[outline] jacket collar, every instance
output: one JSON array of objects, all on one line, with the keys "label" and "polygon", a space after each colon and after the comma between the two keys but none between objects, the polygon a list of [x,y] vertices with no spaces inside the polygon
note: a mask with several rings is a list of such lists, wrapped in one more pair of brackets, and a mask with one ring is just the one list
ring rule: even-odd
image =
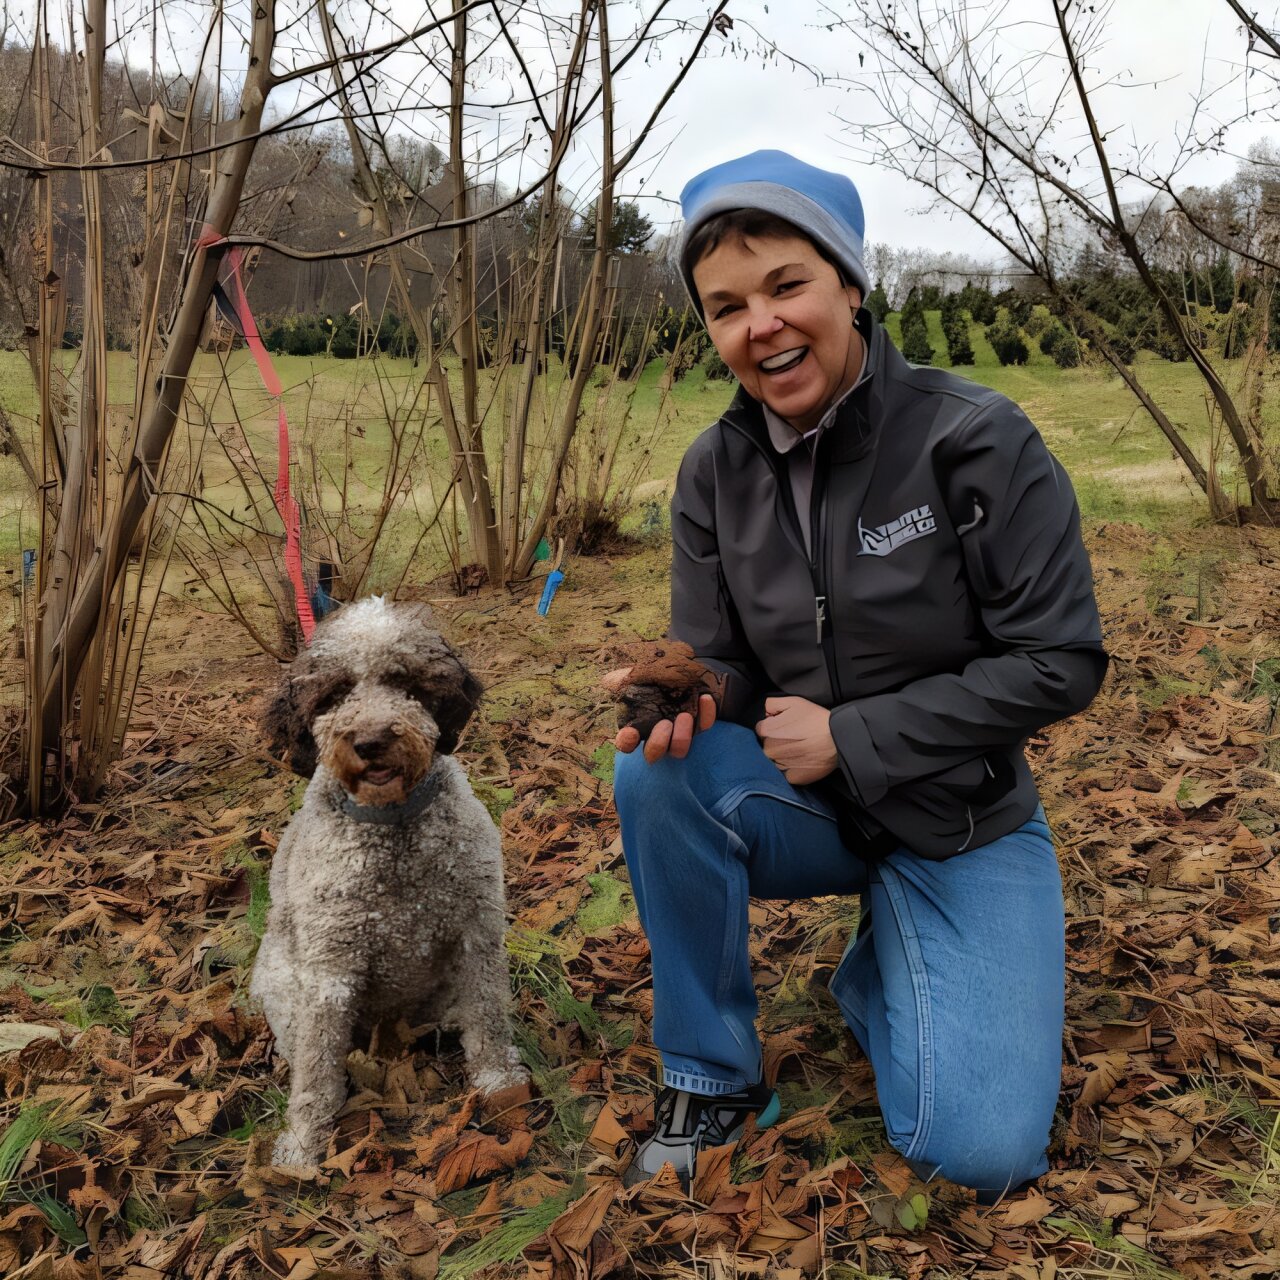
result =
[{"label": "jacket collar", "polygon": [[[881,416],[877,411],[885,396],[884,379],[895,374],[894,359],[902,361],[883,329],[865,308],[860,308],[853,320],[866,345],[864,370],[859,382],[837,407],[834,421],[829,428],[835,436],[832,447],[839,460],[848,460],[861,455],[874,443]],[[773,447],[762,404],[751,396],[739,385],[736,395],[720,421],[746,435],[776,463],[779,456]]]}]

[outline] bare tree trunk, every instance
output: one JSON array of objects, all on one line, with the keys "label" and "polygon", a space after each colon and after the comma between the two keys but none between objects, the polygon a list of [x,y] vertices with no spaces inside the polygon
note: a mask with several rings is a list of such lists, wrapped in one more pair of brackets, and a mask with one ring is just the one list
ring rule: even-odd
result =
[{"label": "bare tree trunk", "polygon": [[600,0],[597,15],[602,101],[601,191],[597,202],[595,247],[590,275],[584,296],[585,318],[571,385],[539,507],[531,528],[515,556],[512,576],[519,579],[530,574],[539,542],[557,502],[564,465],[577,426],[583,395],[595,361],[605,317],[614,205],[615,170],[612,65],[609,37],[607,0]]},{"label": "bare tree trunk", "polygon": [[[455,229],[451,305],[454,345],[460,359],[463,384],[461,434],[471,477],[472,494],[467,506],[473,552],[485,567],[492,586],[504,584],[504,565],[483,438],[483,425],[478,410],[477,362],[478,356],[477,300],[475,269],[475,234],[473,226],[463,225]],[[469,214],[469,195],[463,147],[468,18],[463,9],[465,0],[452,0],[455,15],[452,54],[450,120],[450,163],[454,187],[452,217],[465,219]]]},{"label": "bare tree trunk", "polygon": [[1250,503],[1261,512],[1270,507],[1267,481],[1259,441],[1241,416],[1229,391],[1190,333],[1182,315],[1154,276],[1147,260],[1124,216],[1105,147],[1082,76],[1076,49],[1067,25],[1066,12],[1070,0],[1054,0],[1054,10],[1061,41],[1102,173],[1112,214],[1114,232],[1147,290],[1207,385],[1239,454],[1250,493]]},{"label": "bare tree trunk", "polygon": [[221,249],[207,243],[227,234],[235,218],[265,105],[274,83],[270,64],[275,41],[274,4],[268,0],[254,10],[247,71],[241,95],[236,137],[242,140],[217,154],[218,185],[207,211],[207,235],[197,242],[156,385],[149,385],[143,399],[134,455],[128,459],[120,503],[107,522],[83,570],[60,630],[46,629],[42,642],[39,730],[31,735],[45,746],[59,741],[73,692],[79,682],[104,602],[127,561],[128,551],[155,494],[163,455],[173,431],[222,257]]},{"label": "bare tree trunk", "polygon": [[1210,475],[1191,449],[1182,434],[1155,402],[1130,368],[1115,351],[1106,334],[1086,310],[1069,301],[1069,306],[1074,320],[1087,335],[1091,344],[1099,351],[1119,375],[1159,428],[1190,473],[1202,492],[1211,495]]}]

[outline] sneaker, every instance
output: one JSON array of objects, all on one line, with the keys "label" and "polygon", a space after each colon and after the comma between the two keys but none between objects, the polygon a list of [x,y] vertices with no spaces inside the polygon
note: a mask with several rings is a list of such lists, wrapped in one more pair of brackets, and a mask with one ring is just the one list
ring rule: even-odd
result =
[{"label": "sneaker", "polygon": [[778,1095],[765,1084],[760,1084],[730,1093],[708,1096],[668,1087],[659,1092],[655,1105],[655,1132],[640,1146],[623,1176],[624,1185],[632,1186],[652,1178],[666,1162],[672,1164],[687,1191],[695,1172],[698,1154],[703,1150],[736,1142],[740,1137],[748,1117],[755,1112],[757,1128],[767,1128],[779,1119],[781,1109]]}]

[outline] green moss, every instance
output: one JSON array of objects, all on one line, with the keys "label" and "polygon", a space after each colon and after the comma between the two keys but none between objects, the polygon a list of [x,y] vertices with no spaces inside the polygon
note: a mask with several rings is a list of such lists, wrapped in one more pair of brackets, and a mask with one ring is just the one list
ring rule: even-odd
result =
[{"label": "green moss", "polygon": [[485,806],[495,823],[499,821],[503,813],[515,802],[515,788],[497,786],[488,781],[480,780],[472,783],[474,792]]},{"label": "green moss", "polygon": [[616,749],[610,742],[601,744],[592,754],[593,766],[591,772],[593,776],[611,786],[614,779]]},{"label": "green moss", "polygon": [[591,896],[582,903],[577,914],[577,920],[584,934],[588,937],[600,936],[609,932],[624,920],[635,917],[634,900],[628,885],[607,872],[602,872],[588,876],[587,881],[591,888]]}]

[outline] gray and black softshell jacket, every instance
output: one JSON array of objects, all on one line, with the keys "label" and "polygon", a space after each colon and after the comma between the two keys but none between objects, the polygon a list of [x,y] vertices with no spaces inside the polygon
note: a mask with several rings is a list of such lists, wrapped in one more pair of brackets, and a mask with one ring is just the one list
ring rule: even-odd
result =
[{"label": "gray and black softshell jacket", "polygon": [[828,708],[841,767],[818,786],[835,802],[848,843],[871,837],[868,850],[904,844],[923,857],[943,859],[1009,834],[1033,815],[1039,799],[1022,749],[1028,735],[1087,706],[1099,688],[1107,663],[1077,507],[1069,479],[1023,411],[1006,397],[950,373],[909,365],[864,309],[855,320],[867,343],[869,376],[845,401],[815,449],[809,556],[801,535],[784,459],[771,447],[761,405],[740,390],[724,416],[696,439],[683,459],[673,500],[672,636],[687,642],[708,665],[733,675],[721,717],[750,725],[763,717],[763,699],[775,693],[804,697]]}]

